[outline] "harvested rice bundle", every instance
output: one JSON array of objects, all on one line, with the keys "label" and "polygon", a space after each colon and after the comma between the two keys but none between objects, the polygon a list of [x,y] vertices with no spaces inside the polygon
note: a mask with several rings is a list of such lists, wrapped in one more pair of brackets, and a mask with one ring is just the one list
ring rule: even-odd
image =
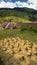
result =
[{"label": "harvested rice bundle", "polygon": [[14,64],[19,65],[26,65],[30,64],[30,62],[31,60],[35,62],[37,62],[37,44],[31,42],[27,40],[23,40],[18,37],[16,38],[9,38],[2,40],[0,40],[0,57],[2,57],[5,64],[6,65],[16,65]]}]

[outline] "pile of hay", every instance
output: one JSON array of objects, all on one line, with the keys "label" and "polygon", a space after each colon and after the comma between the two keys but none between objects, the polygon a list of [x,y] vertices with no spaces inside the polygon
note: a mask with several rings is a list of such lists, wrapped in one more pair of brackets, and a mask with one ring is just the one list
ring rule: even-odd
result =
[{"label": "pile of hay", "polygon": [[[18,37],[16,38],[9,38],[2,40],[0,40],[0,55],[1,59],[4,64],[0,64],[1,65],[37,65],[37,44],[35,43],[33,43],[27,40],[23,40]],[[33,64],[31,64],[32,61]]]}]

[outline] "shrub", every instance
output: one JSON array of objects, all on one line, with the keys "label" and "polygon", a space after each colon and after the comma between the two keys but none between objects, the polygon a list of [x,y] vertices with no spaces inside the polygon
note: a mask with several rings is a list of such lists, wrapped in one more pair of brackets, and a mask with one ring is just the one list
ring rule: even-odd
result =
[{"label": "shrub", "polygon": [[18,27],[14,26],[11,28],[15,29]]},{"label": "shrub", "polygon": [[19,27],[20,31],[24,31],[25,29],[25,27],[23,26],[21,26]]},{"label": "shrub", "polygon": [[37,32],[37,28],[33,27],[29,27],[28,30],[35,32]]},{"label": "shrub", "polygon": [[28,30],[31,31],[32,31],[33,27],[29,27]]},{"label": "shrub", "polygon": [[37,28],[32,28],[32,31],[37,32]]}]

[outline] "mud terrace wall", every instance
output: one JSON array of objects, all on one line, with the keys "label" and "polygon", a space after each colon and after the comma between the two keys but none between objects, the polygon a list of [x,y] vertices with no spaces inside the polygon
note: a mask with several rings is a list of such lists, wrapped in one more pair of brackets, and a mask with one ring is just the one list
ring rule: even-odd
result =
[{"label": "mud terrace wall", "polygon": [[7,27],[11,27],[15,25],[18,27],[18,26],[22,25],[26,27],[37,27],[37,23],[28,23],[16,22],[2,22],[4,23],[0,23],[0,27],[5,28],[7,25]]},{"label": "mud terrace wall", "polygon": [[[0,40],[0,58],[1,58],[1,60],[3,61],[4,64],[2,64],[2,65],[37,65],[37,44],[36,43],[33,43],[27,40],[22,40],[18,36],[17,38],[7,38],[8,39]],[[0,65],[1,65],[1,64]]]}]

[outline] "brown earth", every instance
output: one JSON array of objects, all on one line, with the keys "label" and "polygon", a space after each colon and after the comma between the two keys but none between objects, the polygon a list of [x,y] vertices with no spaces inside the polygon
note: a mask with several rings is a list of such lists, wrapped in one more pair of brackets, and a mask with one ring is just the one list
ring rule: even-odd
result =
[{"label": "brown earth", "polygon": [[[32,27],[30,26],[35,27],[37,27],[37,23],[25,23],[17,22],[19,23],[15,22],[10,22],[9,26],[9,27],[13,27],[11,26],[16,25],[17,27],[21,25],[22,25],[26,27]],[[4,22],[0,24],[0,27],[6,28],[5,27],[9,22]]]}]

